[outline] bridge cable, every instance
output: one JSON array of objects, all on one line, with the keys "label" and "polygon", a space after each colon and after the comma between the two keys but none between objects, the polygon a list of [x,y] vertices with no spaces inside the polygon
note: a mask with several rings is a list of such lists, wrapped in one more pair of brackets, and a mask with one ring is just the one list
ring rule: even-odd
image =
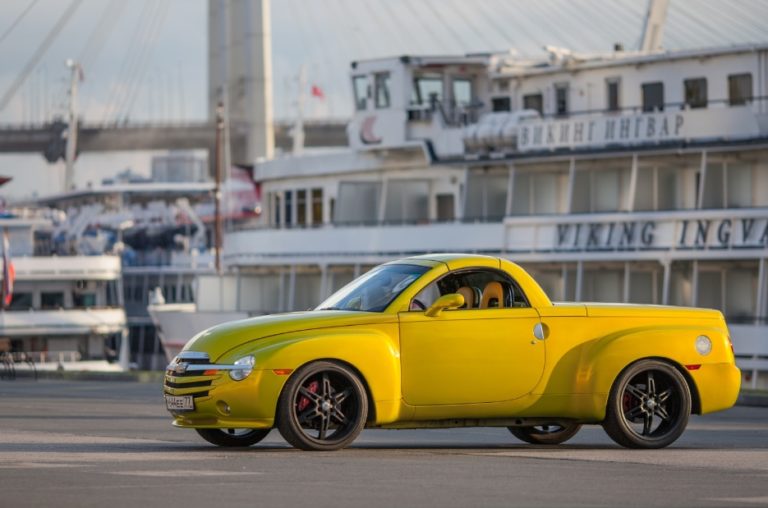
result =
[{"label": "bridge cable", "polygon": [[[123,102],[123,98],[127,92],[124,82],[128,82],[131,78],[137,55],[142,46],[139,43],[130,45],[124,58],[119,72],[116,81],[112,83],[110,97],[108,104],[103,113],[102,124],[106,125],[108,120],[113,113],[117,116],[119,105]],[[156,3],[146,0],[140,13],[131,38],[132,41],[143,41],[146,36],[146,32],[152,20],[151,13]]]},{"label": "bridge cable", "polygon": [[140,55],[137,66],[137,71],[131,87],[129,95],[127,96],[122,108],[124,112],[126,121],[133,106],[144,79],[155,45],[158,36],[161,32],[170,4],[169,2],[161,2],[157,13],[153,18],[154,23],[152,26],[147,40]]},{"label": "bridge cable", "polygon": [[82,0],[73,0],[50,31],[42,43],[37,49],[33,55],[0,100],[0,111],[3,111],[13,97],[35,67],[47,51],[50,46],[58,36],[82,2]]},{"label": "bridge cable", "polygon": [[[127,3],[122,0],[112,0],[107,6],[102,14],[95,27],[82,49],[78,60],[86,75],[91,74],[93,65],[97,62],[100,55],[109,37],[113,32],[112,28],[119,19],[122,12]],[[88,94],[81,107],[82,117],[85,117],[91,103],[93,96]]]},{"label": "bridge cable", "polygon": [[26,15],[34,6],[39,0],[32,0],[23,12],[17,17],[0,37],[0,45],[4,39],[8,37],[10,34],[23,19]]}]

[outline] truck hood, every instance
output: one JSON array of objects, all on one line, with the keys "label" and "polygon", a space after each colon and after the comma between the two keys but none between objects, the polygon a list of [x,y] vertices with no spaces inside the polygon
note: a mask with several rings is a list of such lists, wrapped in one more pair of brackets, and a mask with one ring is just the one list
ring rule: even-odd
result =
[{"label": "truck hood", "polygon": [[212,362],[216,361],[225,353],[234,348],[249,342],[288,333],[319,329],[388,323],[397,321],[397,316],[387,314],[370,312],[325,310],[323,311],[311,311],[269,315],[228,322],[210,328],[201,332],[192,338],[184,347],[183,351],[192,351],[207,352]]}]

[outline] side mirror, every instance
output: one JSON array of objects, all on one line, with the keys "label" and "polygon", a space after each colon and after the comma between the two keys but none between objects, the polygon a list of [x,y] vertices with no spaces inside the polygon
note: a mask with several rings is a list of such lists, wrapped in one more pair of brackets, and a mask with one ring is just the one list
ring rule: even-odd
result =
[{"label": "side mirror", "polygon": [[466,303],[463,295],[456,293],[443,295],[439,298],[426,310],[425,315],[429,317],[436,317],[444,310],[456,309],[461,307]]}]

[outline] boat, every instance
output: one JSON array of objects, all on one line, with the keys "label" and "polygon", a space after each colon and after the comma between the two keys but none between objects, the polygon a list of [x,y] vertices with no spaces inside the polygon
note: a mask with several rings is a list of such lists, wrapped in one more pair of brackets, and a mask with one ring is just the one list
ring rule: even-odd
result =
[{"label": "boat", "polygon": [[119,372],[129,369],[127,341],[127,321],[120,294],[121,259],[113,254],[81,255],[58,249],[59,245],[52,239],[57,218],[44,209],[7,208],[0,217],[0,229],[3,233],[3,295],[0,313],[0,360],[9,372],[36,374],[41,371],[84,371]]},{"label": "boat", "polygon": [[[194,302],[204,302],[208,288],[199,286],[198,278],[215,275],[215,246],[209,241],[215,220],[214,207],[215,183],[210,179],[204,159],[190,152],[175,151],[153,157],[151,176],[141,176],[127,170],[94,185],[37,198],[24,204],[58,218],[50,228],[50,240],[57,250],[81,256],[85,264],[96,256],[109,256],[117,266],[115,274],[126,331],[127,364],[142,370],[160,370],[180,346],[159,341],[156,328],[148,312],[148,306],[160,295],[169,308],[186,309]],[[258,190],[247,171],[232,167],[223,185],[224,204],[221,215],[227,224],[241,228],[260,214]],[[193,327],[199,318],[187,315],[178,323]],[[244,315],[223,314],[225,319],[233,319]]]}]

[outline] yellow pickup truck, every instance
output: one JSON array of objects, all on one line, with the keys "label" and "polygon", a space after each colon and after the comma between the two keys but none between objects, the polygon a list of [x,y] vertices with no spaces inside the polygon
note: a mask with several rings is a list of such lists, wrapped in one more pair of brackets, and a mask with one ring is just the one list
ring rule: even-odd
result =
[{"label": "yellow pickup truck", "polygon": [[274,426],[291,445],[306,450],[336,450],[351,444],[363,428],[430,428],[476,426],[506,426],[515,437],[533,444],[560,444],[574,435],[583,424],[601,424],[614,442],[629,448],[662,448],[672,443],[683,433],[691,413],[700,414],[726,409],[735,404],[741,380],[723,314],[714,310],[644,305],[552,303],[534,279],[518,265],[500,258],[458,254],[436,254],[408,258],[378,266],[345,286],[311,311],[257,317],[223,324],[197,334],[167,367],[164,382],[165,401],[177,427],[194,428],[205,440],[220,446],[249,446],[262,440]]}]

